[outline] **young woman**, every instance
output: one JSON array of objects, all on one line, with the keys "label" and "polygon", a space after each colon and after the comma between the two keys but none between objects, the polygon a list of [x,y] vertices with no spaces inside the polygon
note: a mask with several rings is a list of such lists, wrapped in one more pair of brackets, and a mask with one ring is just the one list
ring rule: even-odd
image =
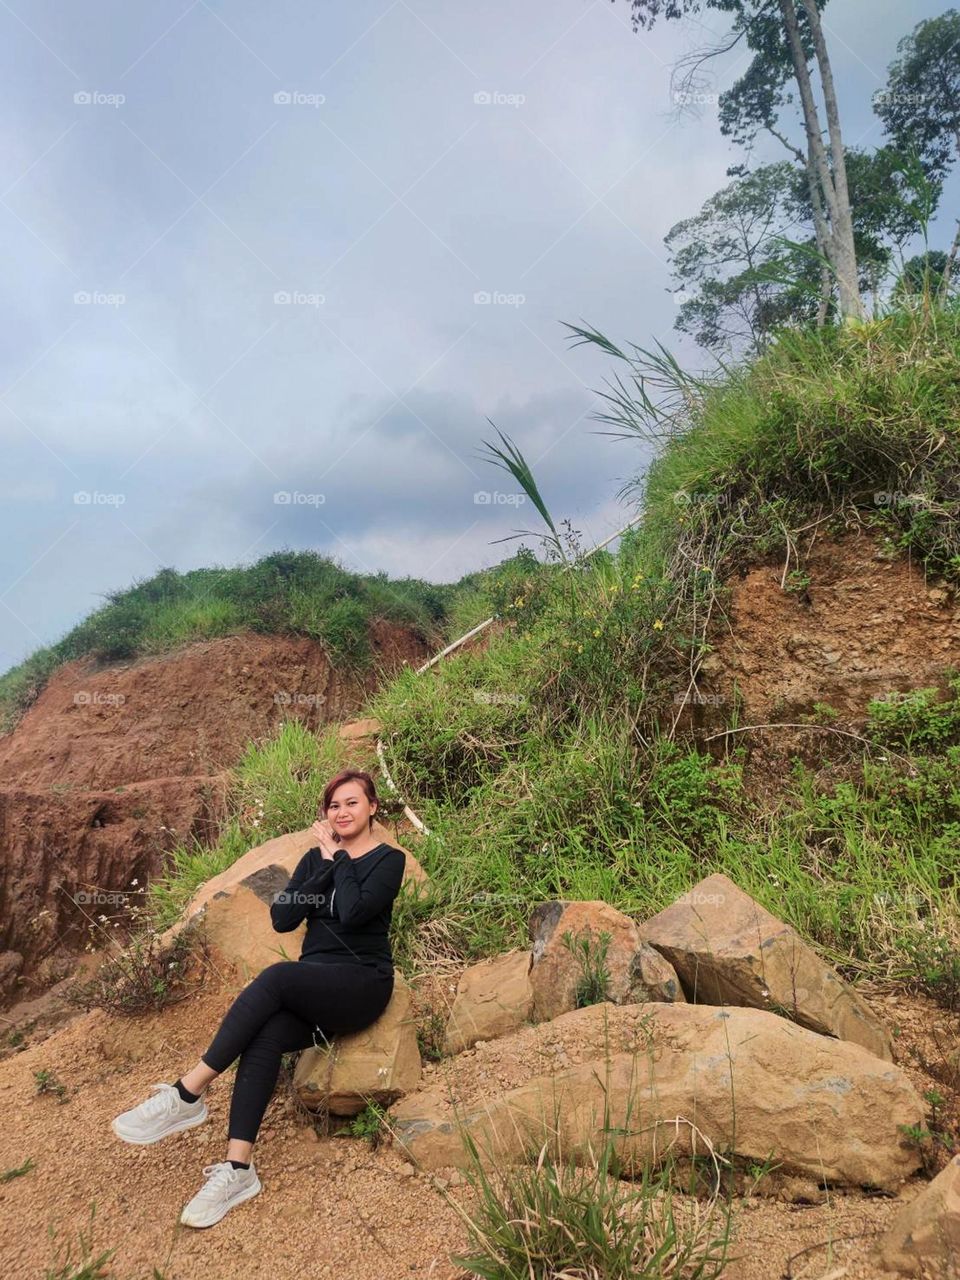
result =
[{"label": "young woman", "polygon": [[313,1045],[319,1032],[326,1038],[365,1029],[383,1013],[391,999],[394,979],[389,932],[393,903],[402,881],[406,861],[402,850],[375,841],[371,831],[378,801],[373,780],[367,772],[347,770],[334,777],[324,789],[321,814],[311,829],[319,842],[301,858],[286,889],[275,896],[270,908],[273,929],[288,933],[306,919],[307,925],[299,959],[270,964],[238,994],[201,1059],[173,1084],[155,1083],[153,1096],[112,1120],[113,1132],[127,1143],[148,1144],[206,1121],[205,1088],[239,1056],[231,1103],[225,1160],[203,1168],[206,1183],[182,1211],[181,1223],[203,1228],[218,1222],[230,1208],[258,1194],[262,1187],[250,1157],[259,1126],[275,1087],[283,1054]]}]

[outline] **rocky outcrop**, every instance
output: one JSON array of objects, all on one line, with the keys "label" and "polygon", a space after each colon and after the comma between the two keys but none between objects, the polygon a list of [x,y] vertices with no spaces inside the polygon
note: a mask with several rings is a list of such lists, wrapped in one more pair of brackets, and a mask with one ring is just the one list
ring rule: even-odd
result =
[{"label": "rocky outcrop", "polygon": [[336,1116],[355,1116],[371,1102],[386,1106],[418,1087],[421,1077],[421,1061],[409,987],[399,973],[395,973],[393,996],[384,1013],[366,1031],[335,1037],[327,1047],[306,1049],[299,1057],[294,1074],[294,1086],[301,1101],[311,1110],[325,1109]]},{"label": "rocky outcrop", "polygon": [[578,989],[589,966],[603,969],[605,980],[604,998],[619,1004],[653,1000],[666,1002],[685,999],[677,974],[656,950],[644,944],[634,921],[603,901],[553,901],[536,906],[529,920],[529,933],[532,943],[530,980],[533,990],[533,1018],[542,1022],[578,1007]]},{"label": "rocky outcrop", "polygon": [[[574,1159],[595,1147],[602,1130],[611,1128],[628,1168],[662,1159],[669,1148],[675,1155],[705,1150],[688,1121],[720,1152],[759,1162],[772,1158],[785,1170],[839,1184],[894,1189],[918,1167],[919,1156],[902,1129],[921,1122],[924,1106],[904,1072],[855,1044],[816,1034],[764,1010],[656,1003],[617,1007],[608,1003],[566,1013],[545,1027],[530,1027],[498,1042],[497,1072],[513,1084],[494,1088],[492,1073],[465,1067],[464,1056],[450,1064],[444,1083],[411,1093],[391,1110],[391,1124],[401,1152],[422,1169],[471,1165],[462,1133],[469,1131],[485,1163],[526,1160],[547,1142]],[[563,1047],[557,1061],[571,1060],[589,1042],[581,1060],[543,1074],[545,1033],[549,1031],[551,1050]]]},{"label": "rocky outcrop", "polygon": [[690,1001],[704,1004],[746,1006],[770,1010],[814,1031],[858,1044],[887,1061],[892,1060],[891,1038],[879,1018],[849,985],[842,981],[792,929],[764,909],[723,874],[715,874],[703,880],[673,904],[641,925],[639,934],[672,964]]},{"label": "rocky outcrop", "polygon": [[957,1155],[898,1215],[879,1243],[877,1251],[879,1264],[885,1269],[902,1275],[923,1277],[927,1280],[956,1280],[960,1273],[960,1155]]},{"label": "rocky outcrop", "polygon": [[446,1056],[455,1055],[479,1042],[491,1040],[514,1031],[530,1019],[533,1005],[533,990],[529,979],[530,953],[526,951],[513,951],[468,967],[461,976],[448,1018],[442,1051]]}]

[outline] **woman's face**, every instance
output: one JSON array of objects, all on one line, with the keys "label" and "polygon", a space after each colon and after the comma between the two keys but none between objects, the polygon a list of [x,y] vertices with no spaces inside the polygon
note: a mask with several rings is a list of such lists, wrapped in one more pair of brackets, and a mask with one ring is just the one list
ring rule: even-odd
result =
[{"label": "woman's face", "polygon": [[340,785],[334,792],[324,816],[329,821],[331,828],[343,838],[349,838],[369,829],[369,819],[376,811],[376,806],[368,800],[362,784],[354,779]]}]

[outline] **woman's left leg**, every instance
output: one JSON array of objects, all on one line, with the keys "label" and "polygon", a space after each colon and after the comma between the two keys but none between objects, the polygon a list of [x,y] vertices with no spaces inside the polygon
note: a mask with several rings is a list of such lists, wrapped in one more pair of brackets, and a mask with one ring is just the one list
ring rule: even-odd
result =
[{"label": "woman's left leg", "polygon": [[285,960],[268,966],[236,997],[208,1048],[201,1056],[201,1062],[216,1073],[221,1073],[240,1055],[270,1018],[285,1010],[313,1026],[320,1026],[329,1034],[349,1033],[363,1028],[380,1016],[392,996],[393,977],[369,966],[351,963],[319,963]]}]

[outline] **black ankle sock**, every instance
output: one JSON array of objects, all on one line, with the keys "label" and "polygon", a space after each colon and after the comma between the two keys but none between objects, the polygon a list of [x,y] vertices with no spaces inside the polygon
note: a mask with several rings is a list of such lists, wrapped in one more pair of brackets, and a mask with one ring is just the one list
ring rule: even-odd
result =
[{"label": "black ankle sock", "polygon": [[188,1103],[195,1103],[201,1095],[192,1093],[185,1089],[180,1079],[173,1083],[181,1098]]},{"label": "black ankle sock", "polygon": [[245,1163],[232,1160],[229,1161],[233,1168],[238,1169],[249,1169],[250,1167],[249,1162]]}]

